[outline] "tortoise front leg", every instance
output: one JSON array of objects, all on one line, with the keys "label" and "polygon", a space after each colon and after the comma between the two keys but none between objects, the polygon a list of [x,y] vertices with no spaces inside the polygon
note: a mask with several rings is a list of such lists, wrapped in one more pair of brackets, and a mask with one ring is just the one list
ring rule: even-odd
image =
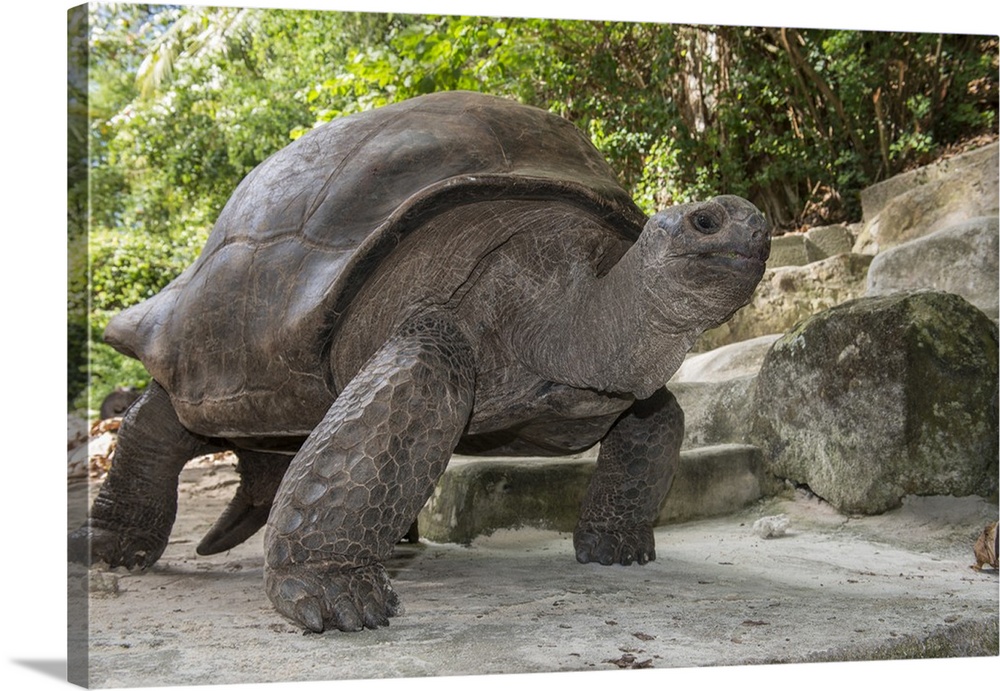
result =
[{"label": "tortoise front leg", "polygon": [[411,322],[379,350],[346,387],[293,460],[278,491],[265,534],[266,562],[265,584],[269,598],[281,614],[315,633],[330,628],[351,631],[388,625],[388,618],[402,611],[382,564],[431,494],[466,425],[472,409],[474,382],[473,354],[463,336],[447,322],[428,317]]},{"label": "tortoise front leg", "polygon": [[649,398],[635,403],[615,424],[602,442],[596,469],[583,502],[580,520],[574,532],[574,544],[578,561],[584,563],[595,561],[606,565],[617,563],[628,565],[634,561],[642,564],[655,559],[653,524],[669,489],[679,461],[684,424],[683,413],[673,394],[663,387]]},{"label": "tortoise front leg", "polygon": [[69,556],[71,560],[86,563],[104,561],[113,567],[120,566],[144,568],[154,563],[164,551],[176,516],[178,479],[183,466],[193,457],[219,449],[183,427],[165,390],[155,380],[126,413],[122,421],[110,471],[92,506],[87,523],[69,535]]}]

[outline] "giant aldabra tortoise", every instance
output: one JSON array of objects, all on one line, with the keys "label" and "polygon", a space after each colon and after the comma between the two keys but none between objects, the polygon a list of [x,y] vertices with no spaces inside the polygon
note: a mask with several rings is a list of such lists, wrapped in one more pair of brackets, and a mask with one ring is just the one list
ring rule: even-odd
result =
[{"label": "giant aldabra tortoise", "polygon": [[402,610],[382,565],[432,492],[452,453],[538,456],[576,453],[601,442],[599,458],[573,537],[579,562],[644,563],[655,558],[652,526],[678,463],[684,415],[664,385],[701,332],[724,321],[748,301],[763,273],[771,239],[767,222],[752,204],[733,195],[670,208],[645,219],[590,141],[568,122],[540,109],[474,93],[440,93],[336,120],[309,133],[263,162],[236,188],[197,261],[158,295],[117,315],[104,332],[107,343],[144,363],[154,381],[124,417],[113,465],[84,525],[70,536],[71,553],[79,560],[145,568],[162,555],[176,514],[178,474],[187,460],[211,450],[235,448],[242,480],[233,501],[197,549],[203,554],[229,549],[267,524],[265,590],[284,616],[312,631],[374,629]]}]

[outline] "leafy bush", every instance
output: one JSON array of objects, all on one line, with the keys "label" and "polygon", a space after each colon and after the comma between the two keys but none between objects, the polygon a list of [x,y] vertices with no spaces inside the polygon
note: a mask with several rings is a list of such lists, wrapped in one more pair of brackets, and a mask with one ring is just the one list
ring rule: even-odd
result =
[{"label": "leafy bush", "polygon": [[91,308],[95,313],[113,313],[153,296],[195,260],[207,237],[207,228],[199,231],[184,230],[177,239],[137,233],[123,233],[115,230],[97,229],[90,234],[90,274]]}]

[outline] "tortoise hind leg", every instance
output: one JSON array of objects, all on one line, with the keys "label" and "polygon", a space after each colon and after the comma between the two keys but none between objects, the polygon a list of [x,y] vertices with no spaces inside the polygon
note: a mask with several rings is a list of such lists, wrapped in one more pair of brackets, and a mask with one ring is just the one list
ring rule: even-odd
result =
[{"label": "tortoise hind leg", "polygon": [[[236,469],[240,477],[240,483],[233,498],[213,526],[205,535],[197,547],[195,552],[204,556],[220,553],[233,548],[247,540],[266,524],[277,490],[292,459],[292,455],[252,451],[241,449],[236,452],[239,460]],[[414,520],[407,532],[401,539],[411,543],[419,542],[418,521]]]},{"label": "tortoise hind leg", "polygon": [[227,507],[195,549],[199,555],[210,555],[229,550],[247,540],[265,525],[280,483],[292,459],[290,455],[275,453],[260,452],[241,449],[236,452],[238,463],[236,469],[240,477],[240,483],[234,496]]},{"label": "tortoise hind leg", "polygon": [[178,476],[189,459],[218,449],[182,426],[164,389],[154,381],[124,416],[119,433],[111,469],[91,507],[88,522],[69,535],[69,556],[71,560],[86,563],[103,561],[113,567],[120,566],[144,568],[154,563],[164,551],[176,516]]},{"label": "tortoise hind leg", "polygon": [[402,609],[382,565],[430,495],[466,425],[472,410],[474,372],[472,351],[462,335],[446,321],[428,317],[411,322],[381,348],[344,389],[294,459],[279,490],[265,533],[265,587],[278,612],[305,628],[317,632],[332,628],[349,631],[382,626]]}]

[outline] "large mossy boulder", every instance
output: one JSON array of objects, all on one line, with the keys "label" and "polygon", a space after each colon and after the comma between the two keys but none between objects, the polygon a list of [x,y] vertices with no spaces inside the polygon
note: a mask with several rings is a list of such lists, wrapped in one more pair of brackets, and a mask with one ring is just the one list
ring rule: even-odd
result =
[{"label": "large mossy boulder", "polygon": [[757,377],[750,440],[761,447],[766,469],[775,476],[805,485],[844,513],[877,514],[900,505],[904,495],[991,495],[997,491],[998,440],[998,334],[996,325],[974,306],[955,294],[926,291],[857,299],[825,311],[801,323],[773,344]]}]

